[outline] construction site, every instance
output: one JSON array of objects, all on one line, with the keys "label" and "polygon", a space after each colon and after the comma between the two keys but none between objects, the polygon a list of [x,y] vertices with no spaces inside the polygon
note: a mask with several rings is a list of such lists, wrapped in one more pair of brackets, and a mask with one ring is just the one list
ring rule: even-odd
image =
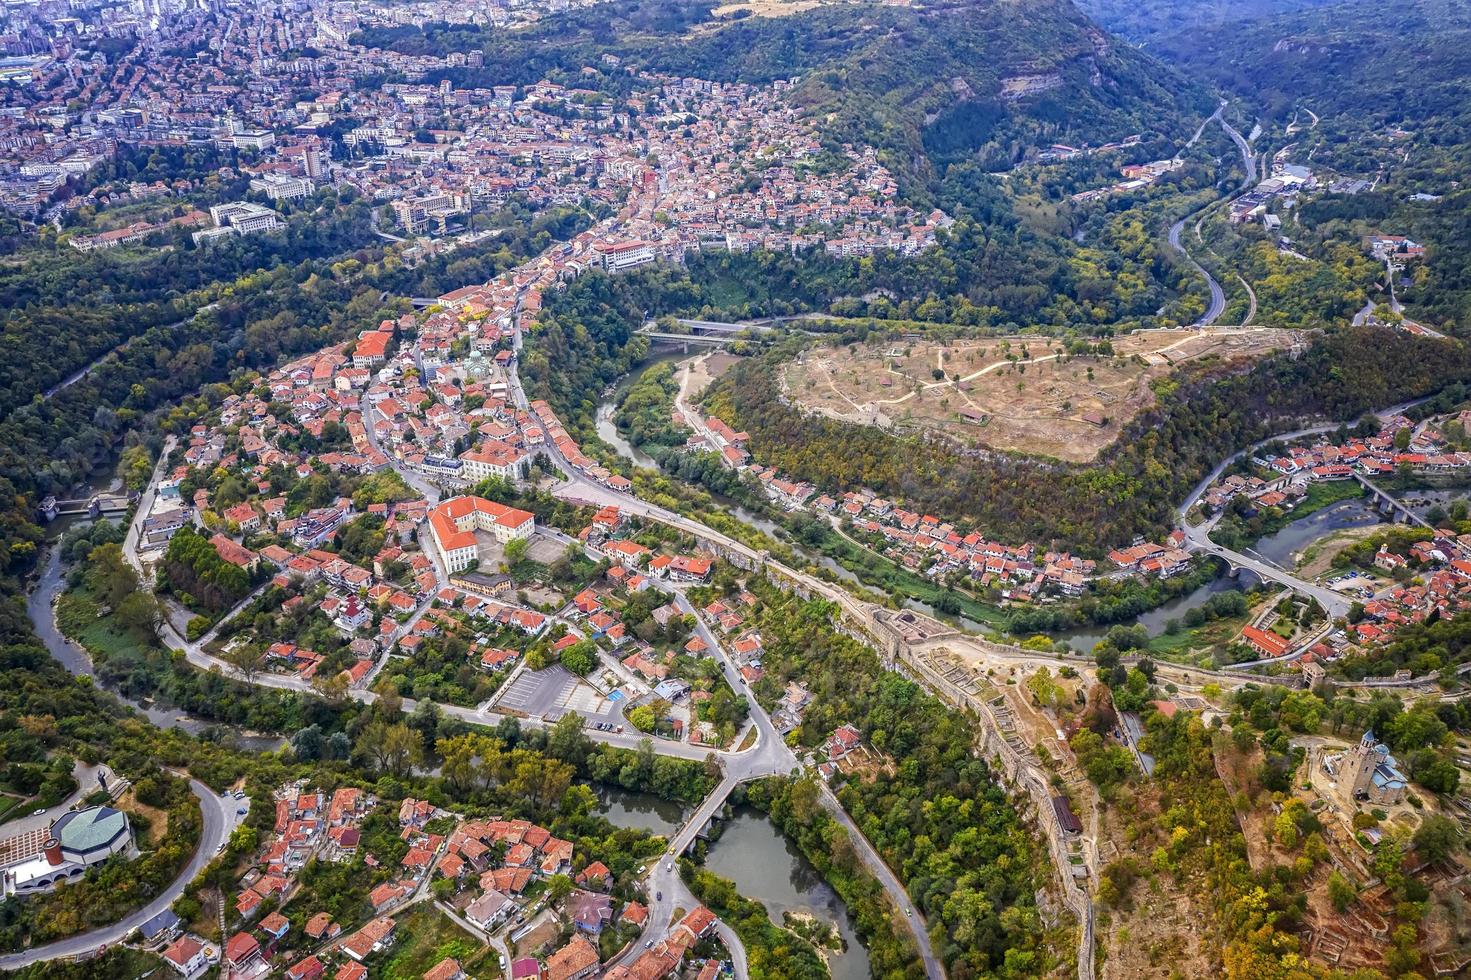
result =
[{"label": "construction site", "polygon": [[1151,383],[1181,365],[1211,358],[1225,361],[1254,360],[1301,341],[1293,331],[1257,327],[1190,330],[1141,330],[1108,340],[1065,343],[1062,339],[1036,335],[981,337],[944,341],[921,334],[849,347],[818,346],[803,351],[781,374],[787,399],[805,409],[856,423],[902,432],[942,434],[965,446],[1020,452],[1072,462],[1088,462],[1117,438],[1124,425],[1155,401]]}]

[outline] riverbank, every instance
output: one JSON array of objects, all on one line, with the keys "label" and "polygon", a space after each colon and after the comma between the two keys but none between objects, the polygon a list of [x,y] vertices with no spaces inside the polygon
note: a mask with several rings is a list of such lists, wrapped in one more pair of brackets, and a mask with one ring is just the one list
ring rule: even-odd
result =
[{"label": "riverbank", "polygon": [[1260,541],[1273,535],[1311,515],[1341,502],[1364,497],[1365,491],[1357,481],[1350,480],[1316,481],[1307,484],[1304,496],[1292,509],[1266,508],[1253,517],[1245,519],[1229,514],[1220,521],[1211,533],[1212,540],[1233,550],[1240,551],[1255,548]]}]

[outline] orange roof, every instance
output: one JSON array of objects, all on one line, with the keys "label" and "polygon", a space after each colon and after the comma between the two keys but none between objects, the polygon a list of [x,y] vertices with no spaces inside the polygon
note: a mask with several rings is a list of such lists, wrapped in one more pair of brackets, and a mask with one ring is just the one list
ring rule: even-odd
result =
[{"label": "orange roof", "polygon": [[1246,626],[1242,632],[1243,638],[1249,643],[1261,650],[1269,656],[1275,657],[1283,655],[1289,647],[1289,642],[1275,633],[1264,631],[1252,626]]},{"label": "orange roof", "polygon": [[517,528],[534,519],[534,514],[475,496],[457,497],[440,505],[429,512],[429,520],[437,542],[441,550],[450,551],[473,546],[475,540],[472,530],[459,531],[458,522],[473,514],[481,514],[493,523],[510,528]]}]

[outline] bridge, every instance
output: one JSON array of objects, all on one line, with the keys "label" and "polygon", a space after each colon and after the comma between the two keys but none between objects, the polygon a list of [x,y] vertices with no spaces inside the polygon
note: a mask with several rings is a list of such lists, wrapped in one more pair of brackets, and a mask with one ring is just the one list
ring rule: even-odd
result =
[{"label": "bridge", "polygon": [[1227,548],[1212,541],[1208,534],[1216,521],[1212,520],[1202,525],[1185,527],[1187,550],[1209,553],[1225,560],[1233,571],[1245,568],[1264,580],[1270,580],[1286,587],[1301,595],[1314,599],[1331,620],[1346,616],[1352,604],[1350,599],[1342,594],[1300,578],[1270,563]]},{"label": "bridge", "polygon": [[1370,492],[1375,499],[1376,507],[1382,512],[1388,513],[1395,522],[1403,520],[1410,523],[1414,523],[1431,530],[1436,530],[1429,522],[1415,513],[1407,506],[1376,485],[1361,473],[1354,471],[1354,479]]},{"label": "bridge", "polygon": [[682,347],[687,354],[692,347],[713,348],[723,347],[740,338],[733,334],[715,335],[679,334],[641,329],[638,334],[648,338],[653,343],[665,346]]},{"label": "bridge", "polygon": [[652,341],[667,345],[682,345],[687,352],[691,346],[715,348],[723,346],[733,340],[752,334],[768,332],[775,328],[770,322],[752,321],[735,323],[692,319],[678,319],[674,321],[687,332],[676,333],[660,329],[655,320],[646,320],[638,332]]}]

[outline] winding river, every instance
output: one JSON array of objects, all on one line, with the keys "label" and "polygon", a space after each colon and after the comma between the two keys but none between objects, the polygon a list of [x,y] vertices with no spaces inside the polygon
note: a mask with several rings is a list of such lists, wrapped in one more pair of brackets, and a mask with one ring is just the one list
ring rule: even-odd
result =
[{"label": "winding river", "polygon": [[[65,575],[61,567],[59,547],[53,545],[49,550],[38,581],[27,597],[27,612],[34,629],[51,656],[73,675],[79,677],[94,677],[94,665],[86,650],[63,634],[56,623],[54,604],[66,586]],[[194,735],[228,731],[239,748],[257,751],[272,751],[283,743],[283,739],[234,732],[230,727],[195,717],[179,709],[162,707],[131,699],[112,689],[114,696],[146,717],[157,727],[178,730]]]}]

